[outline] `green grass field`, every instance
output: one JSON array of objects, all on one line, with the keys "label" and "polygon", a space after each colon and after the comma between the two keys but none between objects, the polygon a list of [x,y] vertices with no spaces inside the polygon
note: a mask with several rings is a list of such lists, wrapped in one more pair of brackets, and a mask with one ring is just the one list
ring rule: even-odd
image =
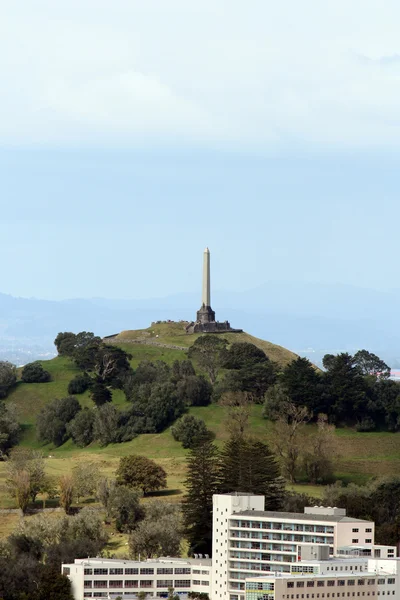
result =
[{"label": "green grass field", "polygon": [[[35,426],[36,417],[42,407],[55,398],[66,397],[68,383],[79,371],[69,359],[59,357],[43,363],[52,376],[52,381],[44,384],[26,384],[19,382],[7,400],[16,406],[17,412],[24,429],[21,445],[42,449],[46,457],[46,468],[49,474],[57,476],[70,471],[81,461],[92,461],[97,463],[104,474],[111,475],[115,472],[120,457],[132,453],[143,454],[157,461],[166,469],[168,476],[168,489],[164,494],[171,500],[179,500],[182,494],[187,452],[173,438],[169,429],[160,434],[144,434],[127,443],[110,445],[104,448],[95,443],[84,449],[77,448],[70,440],[60,448],[40,444],[36,439]],[[370,477],[400,473],[400,435],[385,432],[359,433],[349,429],[338,429],[336,432],[340,455],[336,462],[336,476],[346,482],[364,483]],[[133,355],[131,361],[133,368],[142,360],[163,360],[171,364],[175,359],[184,359],[186,351],[140,343],[133,340],[148,340],[173,346],[187,347],[197,336],[187,336],[181,324],[159,324],[145,330],[123,332],[113,341]],[[192,407],[189,412],[203,419],[216,436],[216,444],[221,445],[228,435],[226,425],[226,409],[214,404],[207,407]],[[250,419],[251,433],[256,438],[268,442],[271,423],[262,418],[260,406],[254,405]],[[13,501],[8,497],[5,486],[5,464],[0,462],[0,508],[13,507]],[[286,350],[258,339],[259,345],[266,344],[270,355],[275,352],[275,357],[280,356],[283,362],[295,356]],[[318,486],[295,485],[294,489],[304,491],[315,496],[322,495],[322,488]],[[113,392],[113,401],[122,409],[128,405],[120,389]],[[93,406],[89,393],[76,396],[83,406]],[[242,340],[251,341],[255,339],[247,334],[229,334],[229,336],[241,336]]]}]

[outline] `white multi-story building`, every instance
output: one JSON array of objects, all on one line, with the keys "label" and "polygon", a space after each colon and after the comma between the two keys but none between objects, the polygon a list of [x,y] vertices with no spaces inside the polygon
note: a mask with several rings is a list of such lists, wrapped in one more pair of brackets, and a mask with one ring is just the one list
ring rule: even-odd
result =
[{"label": "white multi-story building", "polygon": [[68,576],[72,584],[73,595],[76,600],[82,600],[87,598],[110,599],[121,597],[125,600],[137,598],[139,592],[145,592],[149,598],[164,598],[168,596],[168,589],[173,588],[175,593],[184,599],[190,591],[207,593],[210,597],[211,571],[211,559],[196,559],[162,558],[153,560],[141,561],[95,558],[88,559],[77,559],[71,564],[63,564],[62,572]]},{"label": "white multi-story building", "polygon": [[399,559],[373,559],[365,560],[365,565],[360,569],[360,564],[350,565],[351,559],[343,559],[339,561],[332,560],[320,562],[316,561],[307,564],[313,570],[307,573],[305,564],[303,573],[279,573],[266,576],[247,578],[245,584],[245,600],[334,600],[353,599],[378,600],[376,596],[385,596],[389,600],[398,600],[400,596]]},{"label": "white multi-story building", "polygon": [[234,493],[214,496],[213,509],[213,556],[212,581],[213,599],[218,600],[244,600],[245,579],[268,572],[290,573],[293,564],[310,557],[310,548],[324,544],[330,556],[336,555],[341,551],[349,555],[353,551],[364,556],[395,557],[396,547],[374,546],[374,522],[347,517],[345,509],[333,507],[306,507],[304,513],[273,512],[264,510],[264,496]]},{"label": "white multi-story building", "polygon": [[[373,558],[380,563],[374,569],[390,570],[396,562],[396,547],[374,545],[374,522],[347,517],[344,509],[318,506],[305,508],[304,513],[293,513],[264,511],[264,496],[236,493],[213,496],[213,547],[212,562],[208,557],[193,559],[167,558],[141,562],[105,559],[76,560],[73,564],[63,564],[63,572],[71,579],[75,600],[90,598],[115,598],[120,596],[125,600],[136,598],[139,592],[145,592],[150,598],[167,597],[169,587],[184,598],[189,592],[207,593],[212,600],[257,600],[246,595],[258,590],[266,592],[261,600],[275,600],[266,589],[246,589],[246,581],[270,584],[271,576],[280,581],[297,581],[296,577],[327,577],[330,581],[341,576],[338,586],[351,587],[351,582],[371,568]],[[298,592],[294,591],[277,600],[336,600],[340,596],[324,591]],[[363,590],[349,589],[350,598]],[[376,589],[384,595],[395,588]],[[283,584],[279,584],[279,591],[283,594]],[[321,582],[315,587],[323,587]],[[369,595],[373,589],[368,587]]]}]

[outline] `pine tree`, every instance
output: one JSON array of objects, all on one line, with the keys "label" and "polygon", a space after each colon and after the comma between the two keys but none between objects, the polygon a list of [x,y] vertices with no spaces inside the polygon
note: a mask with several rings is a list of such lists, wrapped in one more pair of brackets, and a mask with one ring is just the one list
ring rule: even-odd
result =
[{"label": "pine tree", "polygon": [[211,554],[212,550],[212,517],[213,495],[219,492],[219,480],[220,476],[219,457],[216,446],[210,441],[205,440],[191,450],[188,460],[188,473],[185,483],[187,490],[182,506],[186,536],[190,545],[190,553],[197,552]]},{"label": "pine tree", "polygon": [[221,456],[221,484],[220,489],[223,494],[236,491],[265,495],[265,506],[267,510],[277,510],[281,508],[285,493],[285,484],[274,456],[266,444],[243,437],[231,437],[225,444]]}]

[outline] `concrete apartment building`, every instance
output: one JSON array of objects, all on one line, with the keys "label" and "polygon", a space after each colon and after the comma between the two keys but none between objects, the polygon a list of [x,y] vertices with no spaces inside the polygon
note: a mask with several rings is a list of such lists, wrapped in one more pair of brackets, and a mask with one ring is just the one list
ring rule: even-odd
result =
[{"label": "concrete apartment building", "polygon": [[[276,600],[269,592],[274,591],[284,594],[281,600],[315,600],[338,599],[337,592],[295,592],[284,592],[281,582],[275,590],[275,581],[306,581],[304,577],[328,577],[330,581],[339,578],[349,587],[353,585],[346,582],[367,569],[368,560],[376,559],[385,571],[395,565],[396,548],[391,546],[377,546],[374,542],[374,522],[346,517],[345,509],[333,507],[306,507],[303,513],[291,513],[264,511],[264,497],[239,493],[213,496],[213,550],[212,561],[207,557],[190,559],[166,558],[141,562],[103,559],[76,560],[73,564],[63,564],[63,571],[71,579],[75,600],[90,598],[115,598],[120,596],[125,600],[136,598],[139,592],[146,592],[149,598],[166,597],[171,586],[183,599],[190,592],[207,592],[212,600],[256,600],[246,595],[262,592],[263,600]],[[255,580],[269,586],[274,577],[274,590],[246,588],[246,581],[253,586]],[[391,587],[373,590],[367,586],[369,594],[373,591],[393,591]],[[348,590],[350,597],[360,590]]]}]

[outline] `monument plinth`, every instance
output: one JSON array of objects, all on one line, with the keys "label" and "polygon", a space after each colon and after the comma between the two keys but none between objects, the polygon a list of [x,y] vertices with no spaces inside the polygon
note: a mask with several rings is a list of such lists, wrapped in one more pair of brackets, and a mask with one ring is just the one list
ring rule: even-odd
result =
[{"label": "monument plinth", "polygon": [[203,273],[202,296],[202,303],[201,307],[197,312],[196,321],[189,324],[186,328],[187,333],[212,333],[235,332],[240,332],[243,330],[231,328],[229,321],[221,322],[221,323],[215,320],[215,311],[212,310],[211,305],[210,272],[210,252],[207,247],[204,252],[203,261]]}]

